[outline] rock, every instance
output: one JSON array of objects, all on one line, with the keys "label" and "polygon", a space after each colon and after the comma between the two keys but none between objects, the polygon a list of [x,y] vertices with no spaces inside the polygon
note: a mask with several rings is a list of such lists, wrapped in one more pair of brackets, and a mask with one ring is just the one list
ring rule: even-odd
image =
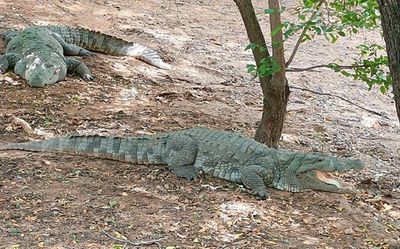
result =
[{"label": "rock", "polygon": [[379,123],[378,119],[372,117],[364,116],[363,115],[361,122],[362,125],[369,128],[377,128],[381,127],[380,123]]},{"label": "rock", "polygon": [[291,143],[295,143],[299,144],[299,140],[300,141],[298,137],[294,135],[290,134],[282,134],[281,137],[281,141],[284,142]]},{"label": "rock", "polygon": [[344,232],[344,234],[349,235],[350,235],[354,234],[354,230],[351,228],[347,228]]}]

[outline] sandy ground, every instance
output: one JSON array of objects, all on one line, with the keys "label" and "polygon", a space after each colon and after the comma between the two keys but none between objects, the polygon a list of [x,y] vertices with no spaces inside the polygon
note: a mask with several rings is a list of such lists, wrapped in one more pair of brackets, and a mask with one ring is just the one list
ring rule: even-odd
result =
[{"label": "sandy ground", "polygon": [[[334,155],[360,158],[366,163],[366,169],[341,176],[346,181],[354,184],[359,190],[357,194],[342,195],[312,191],[295,194],[270,189],[271,200],[260,201],[251,196],[244,188],[228,182],[206,177],[190,182],[177,178],[163,166],[146,166],[72,156],[18,152],[0,152],[0,248],[122,248],[124,244],[106,236],[104,231],[115,237],[136,240],[164,239],[158,243],[164,248],[400,248],[400,130],[391,96],[379,94],[377,90],[368,91],[364,83],[350,80],[327,70],[288,74],[290,85],[344,97],[361,106],[383,114],[375,115],[335,97],[320,95],[296,89],[292,90],[281,148],[303,151],[319,151]],[[146,1],[38,1],[2,0],[0,4],[0,29],[20,28],[39,23],[63,24],[94,29],[154,48],[174,67],[171,71],[160,70],[133,58],[100,55],[84,59],[98,79],[93,82],[85,82],[73,76],[58,84],[41,89],[32,89],[21,79],[10,73],[0,76],[0,142],[21,141],[71,133],[96,133],[122,135],[149,134],[197,126],[237,131],[252,136],[261,117],[262,97],[259,85],[245,70],[245,65],[252,62],[252,55],[243,48],[248,44],[243,25],[233,1],[150,0]],[[382,42],[378,34],[362,33],[332,46],[320,38],[302,46],[293,64],[298,67],[338,61],[344,64],[357,56],[354,47],[360,43],[374,40]],[[41,136],[30,135],[9,120],[12,115],[26,120]],[[292,19],[293,8],[290,4],[285,16]],[[287,44],[288,56],[295,41],[291,39]],[[260,13],[263,3],[256,2]],[[155,243],[148,248],[158,248]],[[129,244],[124,248],[136,248]]]}]

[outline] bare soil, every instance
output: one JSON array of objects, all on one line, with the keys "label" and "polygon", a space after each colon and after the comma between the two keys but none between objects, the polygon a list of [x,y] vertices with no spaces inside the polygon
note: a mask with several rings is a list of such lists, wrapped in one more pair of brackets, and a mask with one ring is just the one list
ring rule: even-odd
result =
[{"label": "bare soil", "polygon": [[[358,193],[345,195],[321,192],[289,193],[270,189],[271,200],[258,201],[242,187],[206,176],[191,183],[177,178],[163,166],[144,166],[105,160],[45,153],[0,152],[0,248],[122,248],[125,244],[106,236],[104,231],[117,238],[135,241],[166,238],[159,242],[162,248],[400,248],[400,131],[391,95],[382,95],[375,89],[369,91],[363,83],[344,78],[328,70],[310,72],[288,74],[290,85],[317,91],[338,95],[366,108],[378,111],[383,115],[372,114],[338,98],[293,89],[281,148],[302,151],[319,151],[333,155],[360,158],[367,164],[365,170],[339,176],[359,189]],[[0,76],[0,142],[15,142],[74,133],[94,133],[124,135],[147,134],[198,126],[237,131],[252,136],[261,117],[262,97],[259,85],[245,70],[245,65],[252,62],[252,54],[244,49],[248,42],[243,25],[233,1],[223,0],[218,1],[186,0],[109,1],[43,0],[39,1],[3,0],[0,4],[0,26],[2,30],[25,27],[32,24],[47,23],[84,27],[104,32],[157,49],[174,66],[171,71],[160,70],[133,58],[100,55],[84,59],[98,79],[86,83],[74,75],[57,84],[40,89],[30,88],[23,80],[10,73]],[[309,66],[335,61],[345,64],[356,57],[355,46],[366,41],[383,42],[378,34],[366,32],[331,45],[321,39],[302,45],[293,66]],[[26,134],[22,127],[11,122],[12,115],[25,120],[41,135]],[[288,8],[285,18],[292,18],[293,8],[287,0]],[[289,55],[295,40],[289,40],[287,50]],[[260,14],[264,3],[256,1]],[[125,248],[138,248],[127,244]],[[158,248],[155,243],[148,248]]]}]

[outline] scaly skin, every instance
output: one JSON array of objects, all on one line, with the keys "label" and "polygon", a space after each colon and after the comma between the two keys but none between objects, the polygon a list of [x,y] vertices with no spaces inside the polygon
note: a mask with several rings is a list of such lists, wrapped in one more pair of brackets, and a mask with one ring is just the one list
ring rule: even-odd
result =
[{"label": "scaly skin", "polygon": [[92,80],[95,78],[91,73],[87,66],[81,61],[64,56],[83,56],[94,55],[89,50],[100,52],[112,55],[123,55],[134,56],[150,64],[163,69],[169,69],[171,66],[163,62],[156,51],[134,43],[128,42],[118,38],[82,28],[72,28],[64,26],[33,26],[20,31],[7,32],[1,35],[7,42],[6,53],[0,57],[0,74],[10,69],[25,79],[30,86],[35,87],[42,87],[46,85],[53,84],[64,79],[67,73],[77,73],[82,78],[86,80]]},{"label": "scaly skin", "polygon": [[267,197],[267,186],[282,190],[294,192],[300,192],[310,189],[341,193],[349,191],[332,178],[321,180],[321,172],[344,172],[353,169],[359,170],[364,166],[360,160],[342,159],[316,153],[302,153],[271,149],[262,144],[238,134],[204,128],[194,128],[151,136],[121,138],[120,137],[84,136],[72,136],[32,142],[0,145],[0,150],[19,150],[68,153],[69,154],[81,154],[94,157],[125,161],[134,163],[157,164],[166,164],[177,176],[184,177],[189,180],[197,178],[198,172],[202,171],[215,177],[243,184],[251,190],[252,194],[262,198]]}]

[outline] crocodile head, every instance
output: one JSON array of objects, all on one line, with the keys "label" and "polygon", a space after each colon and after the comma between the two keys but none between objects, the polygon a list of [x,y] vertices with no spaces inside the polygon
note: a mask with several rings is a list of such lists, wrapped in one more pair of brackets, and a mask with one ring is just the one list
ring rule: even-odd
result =
[{"label": "crocodile head", "polygon": [[21,76],[26,79],[28,84],[33,87],[42,87],[49,84],[52,84],[63,79],[66,75],[67,71],[67,67],[63,59],[58,56],[57,54],[53,53],[53,56],[41,56],[34,54],[30,54],[21,61],[19,66],[17,63],[16,67],[23,67],[19,70]]},{"label": "crocodile head", "polygon": [[341,193],[346,193],[353,192],[354,188],[348,184],[340,181],[329,175],[331,173],[341,173],[349,171],[353,169],[356,170],[360,170],[363,168],[363,164],[361,160],[357,160],[334,157],[318,153],[306,153],[308,154],[295,153],[294,155],[280,163],[283,169],[280,175],[277,179],[275,179],[273,184],[275,188],[287,191],[296,192],[300,192],[311,189],[314,190]]}]

